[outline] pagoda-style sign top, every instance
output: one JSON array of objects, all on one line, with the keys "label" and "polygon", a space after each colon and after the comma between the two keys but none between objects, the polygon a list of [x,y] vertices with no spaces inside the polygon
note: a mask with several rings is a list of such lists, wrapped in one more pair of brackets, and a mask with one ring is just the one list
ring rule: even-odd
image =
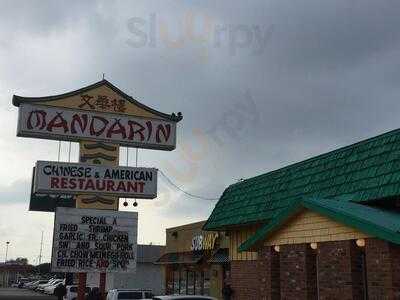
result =
[{"label": "pagoda-style sign top", "polygon": [[176,146],[176,123],[182,120],[182,113],[165,114],[143,104],[123,92],[106,80],[103,80],[78,90],[54,96],[40,97],[31,97],[13,96],[13,104],[19,108],[18,136],[71,141],[89,140],[107,142],[133,147],[164,150],[173,150]]}]

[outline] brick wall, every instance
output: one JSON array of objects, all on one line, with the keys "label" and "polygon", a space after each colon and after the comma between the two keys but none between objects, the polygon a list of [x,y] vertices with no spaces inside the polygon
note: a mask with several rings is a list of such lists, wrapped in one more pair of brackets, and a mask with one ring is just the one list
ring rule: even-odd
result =
[{"label": "brick wall", "polygon": [[263,247],[258,254],[258,266],[257,270],[259,277],[260,299],[265,300],[271,300],[280,299],[280,257],[279,252],[277,252],[271,247]]},{"label": "brick wall", "polygon": [[368,286],[368,292],[370,299],[400,299],[400,247],[385,241],[377,239],[367,239],[365,247],[367,268]]},{"label": "brick wall", "polygon": [[396,299],[400,299],[400,245],[391,244],[390,249],[391,258],[392,264],[392,281],[393,297]]},{"label": "brick wall", "polygon": [[400,299],[400,246],[381,240],[373,238],[367,238],[365,247],[357,247],[355,240],[339,241],[334,241],[318,243],[318,249],[313,251],[308,243],[302,244],[281,245],[279,254],[270,246],[265,246],[258,251],[258,260],[250,261],[231,261],[232,288],[234,292],[233,300],[260,299],[264,300],[281,299],[318,299],[325,300],[338,299],[342,300],[363,299],[368,292],[368,299]]},{"label": "brick wall", "polygon": [[349,241],[351,265],[351,271],[352,287],[353,299],[363,299],[367,296],[366,292],[366,288],[367,288],[365,283],[366,279],[365,253],[363,248],[357,246],[354,240]]},{"label": "brick wall", "polygon": [[308,244],[295,244],[291,245],[282,245],[280,248],[280,277],[281,299],[317,299],[316,278],[316,270],[315,266],[316,260],[313,251]]},{"label": "brick wall", "polygon": [[363,295],[364,291],[363,286],[362,259],[362,255],[361,251],[355,244],[354,240],[349,240],[347,241],[336,241],[321,243],[319,244],[318,253],[318,272],[319,294],[321,300],[328,299],[339,299],[343,300],[358,299],[363,299]]},{"label": "brick wall", "polygon": [[260,295],[259,290],[260,290],[259,283],[259,278],[257,270],[257,261],[231,261],[231,287],[233,290],[233,300],[239,300],[260,299]]}]

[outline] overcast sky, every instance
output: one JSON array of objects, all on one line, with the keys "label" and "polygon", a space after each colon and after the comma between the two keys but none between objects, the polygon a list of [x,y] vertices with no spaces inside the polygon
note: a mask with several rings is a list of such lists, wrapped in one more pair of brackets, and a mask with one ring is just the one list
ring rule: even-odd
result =
[{"label": "overcast sky", "polygon": [[[57,141],[16,138],[17,110],[11,103],[12,95],[45,96],[74,90],[100,80],[103,73],[110,82],[147,105],[167,113],[182,111],[184,118],[178,127],[177,149],[172,152],[141,150],[139,154],[139,165],[157,167],[188,192],[208,198],[218,198],[226,187],[241,178],[248,178],[360,140],[399,127],[400,92],[400,2],[396,0],[283,1],[279,0],[253,1],[77,1],[0,1],[0,219],[0,262],[4,259],[5,241],[11,241],[9,257],[24,256],[36,264],[40,246],[40,233],[44,230],[44,261],[50,260],[53,218],[53,213],[27,212],[32,167],[36,160],[57,160]],[[206,219],[216,202],[191,198],[178,191],[160,178],[159,198],[139,201],[139,243],[165,244],[165,228]],[[62,160],[67,160],[67,143],[63,143]],[[77,148],[74,144],[72,151],[73,160],[77,160]],[[133,149],[129,160],[134,161]]]}]

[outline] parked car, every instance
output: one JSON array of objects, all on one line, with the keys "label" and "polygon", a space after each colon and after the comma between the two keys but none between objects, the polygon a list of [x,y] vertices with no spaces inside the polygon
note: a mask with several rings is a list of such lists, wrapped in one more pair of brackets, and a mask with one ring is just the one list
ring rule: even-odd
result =
[{"label": "parked car", "polygon": [[38,281],[40,280],[37,279],[35,279],[31,281],[24,284],[23,285],[22,287],[27,289],[29,288]]},{"label": "parked car", "polygon": [[43,292],[46,294],[50,295],[54,295],[54,292],[55,288],[63,284],[65,284],[65,280],[58,280],[54,282],[53,283],[53,284],[45,286]]},{"label": "parked car", "polygon": [[36,291],[43,292],[44,292],[44,288],[53,284],[57,282],[57,283],[63,280],[61,279],[51,279],[46,282],[47,283],[40,284],[37,286]]},{"label": "parked car", "polygon": [[38,280],[34,280],[23,284],[22,287],[23,288],[28,288]]},{"label": "parked car", "polygon": [[106,300],[112,300],[127,299],[125,300],[132,299],[152,299],[153,295],[151,290],[147,289],[113,289],[108,291]]},{"label": "parked car", "polygon": [[153,300],[217,300],[216,298],[207,296],[195,295],[173,295],[169,296],[159,296],[153,297]]},{"label": "parked car", "polygon": [[32,281],[30,280],[32,279],[26,278],[20,278],[17,283],[19,285],[16,287],[21,288],[25,287],[26,284]]},{"label": "parked car", "polygon": [[33,290],[37,290],[35,289],[39,286],[37,285],[43,284],[48,282],[48,280],[38,280],[33,283],[29,285],[29,289]]},{"label": "parked car", "polygon": [[[77,298],[77,293],[78,289],[77,285],[67,285],[66,288],[67,292],[63,299],[66,300],[76,300]],[[91,290],[95,288],[99,288],[95,286],[87,286],[86,288],[85,295],[88,295]]]}]

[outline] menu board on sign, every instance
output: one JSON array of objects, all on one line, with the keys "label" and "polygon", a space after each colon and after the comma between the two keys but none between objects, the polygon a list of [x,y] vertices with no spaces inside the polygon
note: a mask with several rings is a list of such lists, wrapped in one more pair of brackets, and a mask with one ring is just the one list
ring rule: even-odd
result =
[{"label": "menu board on sign", "polygon": [[129,198],[152,199],[157,197],[157,169],[151,168],[119,167],[114,167],[99,165],[92,165],[77,163],[71,163],[44,161],[38,161],[35,168],[34,185],[34,193],[65,194],[101,194]]},{"label": "menu board on sign", "polygon": [[159,119],[138,117],[116,114],[59,108],[40,105],[21,104],[19,110],[17,136],[26,137],[31,137],[56,140],[79,141],[83,140],[108,142],[130,147],[164,150],[174,150],[176,146],[176,123],[172,121],[168,121]]},{"label": "menu board on sign", "polygon": [[137,212],[124,212],[100,210],[88,209],[64,208],[56,208],[53,242],[51,268],[53,272],[69,272],[73,273],[82,272],[136,272],[137,227],[138,217]]}]

